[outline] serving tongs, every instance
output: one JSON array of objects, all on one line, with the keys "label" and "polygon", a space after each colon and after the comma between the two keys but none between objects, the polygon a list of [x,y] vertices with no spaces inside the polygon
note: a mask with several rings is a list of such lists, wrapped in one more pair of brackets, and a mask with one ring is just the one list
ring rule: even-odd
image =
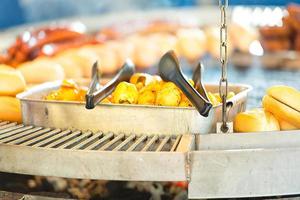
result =
[{"label": "serving tongs", "polygon": [[202,82],[202,74],[203,66],[201,62],[199,62],[193,73],[192,79],[194,83],[195,87],[195,88],[199,93],[205,100],[209,101],[209,98],[208,98],[206,90]]},{"label": "serving tongs", "polygon": [[[195,107],[202,116],[207,117],[209,114],[210,110],[212,107],[212,105],[208,99],[206,93],[205,88],[204,90],[200,90],[203,94],[201,95],[188,81],[184,76],[180,67],[179,64],[178,60],[174,52],[175,51],[169,51],[162,57],[159,63],[159,73],[162,78],[166,81],[170,81],[176,84],[182,91]],[[201,74],[199,74],[199,80],[201,84]],[[201,70],[201,65],[200,67],[200,72]],[[202,88],[204,88],[203,85]]]},{"label": "serving tongs", "polygon": [[135,71],[135,67],[132,61],[128,59],[127,59],[120,70],[114,78],[105,85],[105,86],[101,87],[99,81],[98,64],[96,61],[93,65],[92,70],[92,79],[88,90],[86,96],[86,109],[92,109],[100,102],[112,93],[115,89],[118,84],[123,81],[128,81]]}]

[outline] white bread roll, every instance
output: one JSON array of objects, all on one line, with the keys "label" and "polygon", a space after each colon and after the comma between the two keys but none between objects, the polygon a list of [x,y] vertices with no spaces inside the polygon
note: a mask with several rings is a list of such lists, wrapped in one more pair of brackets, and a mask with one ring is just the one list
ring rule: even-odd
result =
[{"label": "white bread roll", "polygon": [[176,35],[178,40],[177,45],[178,50],[180,55],[191,61],[194,61],[198,59],[206,53],[207,49],[207,40],[206,36],[204,32],[198,28],[190,28],[188,29],[180,29],[178,30]]},{"label": "white bread roll", "polygon": [[68,78],[74,79],[83,78],[83,72],[81,68],[71,56],[67,56],[71,54],[65,54],[64,52],[59,54],[53,58],[55,62],[59,63],[62,67],[64,71],[65,75],[65,79],[66,78],[70,79]]},{"label": "white bread roll", "polygon": [[135,34],[126,39],[128,40],[127,41],[132,43],[134,46],[133,61],[136,66],[142,68],[148,68],[152,66],[157,63],[160,57],[159,56],[159,47],[150,40],[149,41],[148,36]]},{"label": "white bread roll", "polygon": [[18,70],[22,73],[25,79],[26,83],[31,84],[36,84],[45,82],[64,79],[65,75],[64,76],[64,71],[61,65],[56,62],[52,59],[44,57],[40,58],[38,58],[33,61],[24,63],[18,66]]},{"label": "white bread roll", "polygon": [[25,82],[24,78],[20,72],[13,68],[6,65],[4,65],[0,64],[0,95],[9,96],[14,96],[19,93],[25,90],[26,85]]},{"label": "white bread roll", "polygon": [[6,96],[0,96],[0,120],[5,121],[9,121],[21,123],[22,121],[21,111],[20,104],[19,100],[14,97]]},{"label": "white bread roll", "polygon": [[234,120],[234,131],[237,132],[253,132],[272,131],[279,131],[280,129],[279,123],[277,119],[269,112],[261,108],[256,108],[258,109],[255,109],[237,114]]}]

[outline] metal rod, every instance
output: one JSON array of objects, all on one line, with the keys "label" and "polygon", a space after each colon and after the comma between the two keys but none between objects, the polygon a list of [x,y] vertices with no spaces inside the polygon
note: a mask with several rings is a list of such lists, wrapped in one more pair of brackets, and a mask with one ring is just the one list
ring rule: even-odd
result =
[{"label": "metal rod", "polygon": [[143,151],[148,151],[149,149],[152,145],[152,144],[156,142],[159,138],[157,135],[154,135],[151,139],[145,146],[142,150]]},{"label": "metal rod", "polygon": [[162,141],[161,143],[156,150],[156,152],[157,152],[161,151],[166,143],[170,140],[170,136],[166,136]]},{"label": "metal rod", "polygon": [[108,140],[113,137],[113,133],[108,133],[107,135],[103,135],[105,136],[100,139],[100,140],[85,148],[87,150],[92,150],[96,148]]},{"label": "metal rod", "polygon": [[0,139],[0,140],[4,139],[13,135],[15,135],[19,133],[21,133],[25,131],[33,128],[33,126],[29,126],[25,127],[15,130],[7,132],[3,134],[1,134]]},{"label": "metal rod", "polygon": [[98,132],[94,134],[82,142],[81,142],[78,144],[70,148],[71,149],[80,149],[84,147],[86,145],[90,145],[96,141],[97,139],[101,139],[100,138],[103,134],[102,132]]},{"label": "metal rod", "polygon": [[61,129],[56,129],[54,130],[53,130],[47,133],[41,135],[37,137],[33,138],[32,139],[27,141],[23,143],[21,143],[21,145],[26,146],[30,146],[37,143],[42,141],[43,140],[48,138],[61,132]]},{"label": "metal rod", "polygon": [[1,139],[1,142],[6,143],[7,143],[20,138],[26,136],[27,136],[27,135],[40,130],[43,128],[41,127],[35,127],[37,128],[30,129],[24,132],[23,132],[13,135],[10,136],[5,138],[6,139]]},{"label": "metal rod", "polygon": [[175,141],[170,151],[172,152],[175,151],[181,139],[182,135],[178,135],[180,136],[177,136]]},{"label": "metal rod", "polygon": [[98,150],[101,150],[102,151],[107,149],[114,144],[125,137],[125,134],[118,134],[120,135],[116,135],[118,136],[116,137],[112,140],[103,146]]},{"label": "metal rod", "polygon": [[36,147],[43,147],[45,145],[49,144],[54,141],[58,140],[58,139],[63,137],[71,132],[70,130],[66,130],[58,134],[54,135],[49,138],[48,138],[45,140],[43,140],[31,146]]},{"label": "metal rod", "polygon": [[41,129],[40,131],[34,132],[18,139],[7,143],[8,144],[19,144],[27,141],[34,138],[39,136],[52,130],[49,128],[45,128],[47,129]]},{"label": "metal rod", "polygon": [[123,142],[113,149],[113,151],[119,151],[120,150],[125,146],[131,141],[135,139],[136,137],[136,135],[132,134],[134,135],[131,135],[123,141]]},{"label": "metal rod", "polygon": [[63,149],[73,145],[79,142],[80,144],[80,141],[84,139],[89,137],[90,135],[91,137],[92,132],[88,131],[89,132],[82,133],[80,136],[76,137],[73,139],[59,146],[58,145],[58,149]]},{"label": "metal rod", "polygon": [[145,140],[148,138],[146,137],[148,136],[144,135],[142,136],[138,139],[137,140],[136,142],[129,147],[126,151],[131,151],[135,150],[136,147]]},{"label": "metal rod", "polygon": [[6,128],[1,130],[0,129],[0,134],[1,134],[15,130],[21,128],[25,126],[22,124],[15,126]]},{"label": "metal rod", "polygon": [[54,148],[52,147],[57,147],[75,137],[82,134],[81,131],[77,131],[73,132],[57,140],[56,141],[46,145],[43,147]]}]

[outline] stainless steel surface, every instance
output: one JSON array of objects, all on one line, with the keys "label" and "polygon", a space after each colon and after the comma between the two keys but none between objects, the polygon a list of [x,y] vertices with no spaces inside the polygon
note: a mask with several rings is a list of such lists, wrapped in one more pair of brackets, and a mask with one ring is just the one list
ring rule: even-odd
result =
[{"label": "stainless steel surface", "polygon": [[200,95],[197,91],[188,81],[184,76],[180,67],[178,59],[174,51],[170,50],[172,51],[169,51],[163,55],[159,62],[159,74],[162,78],[163,80],[172,82],[176,84],[195,107],[198,111],[201,116],[207,117],[212,107],[212,104],[204,97]]},{"label": "stainless steel surface", "polygon": [[[138,136],[134,134],[129,135],[97,132],[95,133],[91,132],[66,130],[38,127],[19,125],[7,122],[0,122],[0,171],[6,172],[47,176],[56,176],[74,178],[104,179],[111,180],[156,180],[160,181],[185,180],[185,174],[184,170],[185,164],[185,153],[193,148],[194,141],[193,136],[186,134],[183,141],[181,135],[148,135]],[[11,126],[6,126],[9,124],[14,124]]]},{"label": "stainless steel surface", "polygon": [[[221,105],[212,108],[208,117],[202,117],[195,108],[169,107],[164,107],[136,105],[98,104],[94,109],[90,110],[85,109],[84,103],[76,102],[48,101],[42,100],[45,95],[50,91],[59,88],[61,82],[53,82],[40,85],[17,96],[21,101],[23,121],[26,125],[30,125],[68,129],[74,129],[109,132],[129,134],[134,133],[138,135],[145,134],[186,134],[190,133],[201,134],[205,134],[211,132],[215,132],[215,123],[221,119]],[[229,86],[229,90],[235,92],[237,95],[231,99],[234,105],[229,111],[229,120],[232,120],[237,113],[245,110],[246,105],[247,95],[251,87],[246,85],[237,84]],[[218,85],[206,85],[207,91],[218,92]]]},{"label": "stainless steel surface", "polygon": [[98,90],[94,90],[97,88],[95,88],[99,82],[99,78],[97,74],[98,72],[98,65],[97,61],[93,66],[92,68],[93,73],[92,71],[93,78],[91,84],[92,87],[90,87],[86,96],[86,108],[88,109],[92,109],[100,102],[112,93],[115,89],[118,84],[123,81],[129,81],[130,77],[134,74],[135,70],[135,67],[133,63],[130,59],[127,59],[120,70],[111,81],[110,81],[103,87]]}]

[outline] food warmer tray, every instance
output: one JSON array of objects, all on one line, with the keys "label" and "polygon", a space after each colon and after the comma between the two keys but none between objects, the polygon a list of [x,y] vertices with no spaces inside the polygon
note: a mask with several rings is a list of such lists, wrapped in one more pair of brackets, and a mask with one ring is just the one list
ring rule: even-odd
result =
[{"label": "food warmer tray", "polygon": [[55,176],[69,178],[77,178],[105,180],[152,181],[188,181],[188,198],[226,198],[274,196],[300,194],[300,163],[299,159],[300,153],[300,131],[295,131],[260,133],[247,133],[194,135],[190,134],[178,135],[143,135],[139,136],[134,133],[130,135],[99,132],[77,131],[28,126],[4,121],[0,123],[0,171],[5,172],[46,176]]},{"label": "food warmer tray", "polygon": [[[128,134],[132,133],[141,134],[177,134],[198,133],[205,134],[211,132],[215,132],[215,128],[216,122],[221,120],[221,105],[212,107],[208,117],[204,117],[199,114],[195,108],[167,107],[136,105],[98,104],[93,110],[86,110],[84,102],[47,101],[42,100],[49,92],[59,88],[62,81],[44,83],[16,96],[21,100],[22,115],[24,124],[29,125],[52,127],[66,129],[75,129],[96,131],[99,130],[106,132],[123,133]],[[245,110],[246,106],[247,95],[251,87],[246,85],[237,84],[229,86],[229,90],[237,94],[231,99],[233,105],[228,112],[229,120],[232,120],[236,114]],[[207,85],[206,87],[207,91],[218,92],[218,85]]]}]

